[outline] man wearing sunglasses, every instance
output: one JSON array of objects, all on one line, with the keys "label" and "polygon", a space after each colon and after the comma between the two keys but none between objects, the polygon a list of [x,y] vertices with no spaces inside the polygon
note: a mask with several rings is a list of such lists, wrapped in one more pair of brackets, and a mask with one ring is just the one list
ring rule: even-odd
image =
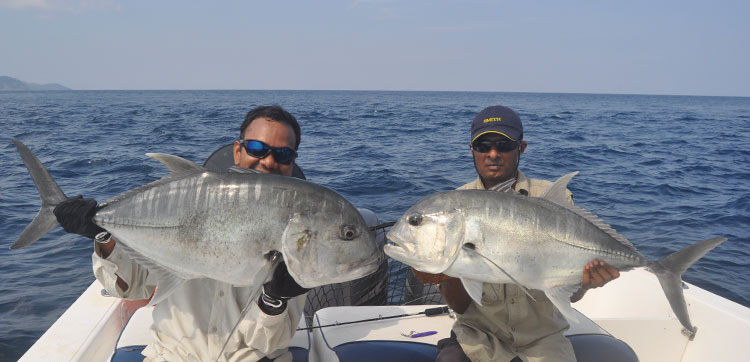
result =
[{"label": "man wearing sunglasses", "polygon": [[234,142],[233,152],[235,166],[261,172],[288,176],[292,175],[294,161],[297,156],[296,150],[300,142],[300,130],[295,118],[279,107],[270,107],[259,107],[249,112],[241,127],[241,138]]},{"label": "man wearing sunglasses", "polygon": [[[438,362],[488,361],[517,361],[521,355],[524,361],[576,361],[571,343],[562,334],[570,326],[542,291],[530,290],[537,303],[527,297],[524,292],[514,284],[485,284],[481,306],[472,301],[459,279],[441,275],[432,275],[415,271],[416,276],[428,283],[439,282],[441,295],[458,316],[449,337],[438,342]],[[548,181],[527,178],[518,168],[520,158],[528,144],[523,139],[523,127],[519,116],[512,109],[502,106],[492,106],[481,111],[472,122],[470,147],[478,177],[473,181],[458,188],[508,192],[512,190],[526,196],[539,197],[552,183]],[[608,264],[595,260],[584,266],[582,288],[570,298],[574,302],[579,300],[588,289],[599,287],[619,276],[618,271]],[[568,192],[568,199],[572,203],[572,193]]]},{"label": "man wearing sunglasses", "polygon": [[[255,287],[239,287],[209,279],[197,279],[186,282],[164,301],[159,303],[153,310],[152,343],[142,351],[148,361],[214,361],[222,349],[249,297],[255,291]],[[277,266],[270,281],[264,284],[261,296],[251,307],[246,316],[238,325],[219,360],[244,361],[292,361],[292,354],[286,349],[302,316],[307,290],[294,282],[282,260]],[[300,138],[300,128],[296,118],[278,106],[263,106],[250,110],[240,128],[240,139],[233,143],[234,165],[229,172],[258,172],[292,176]],[[97,240],[93,261],[94,274],[112,296],[128,299],[147,299],[153,294],[155,286],[149,275],[149,271],[124,255],[110,236],[107,240]],[[77,197],[61,203],[53,211],[65,231],[92,238],[99,237],[104,230],[91,222],[96,209],[96,200]]]}]

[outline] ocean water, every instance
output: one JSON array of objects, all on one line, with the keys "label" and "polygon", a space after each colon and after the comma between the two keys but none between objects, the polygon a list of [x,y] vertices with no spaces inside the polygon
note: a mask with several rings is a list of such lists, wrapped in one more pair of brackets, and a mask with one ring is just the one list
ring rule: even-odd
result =
[{"label": "ocean water", "polygon": [[38,242],[21,250],[7,249],[39,210],[39,196],[10,138],[24,142],[39,157],[68,196],[81,194],[101,201],[168,174],[161,164],[145,156],[146,152],[170,153],[201,163],[217,148],[236,139],[246,111],[258,105],[280,104],[297,117],[303,130],[298,162],[309,180],[338,191],[359,207],[372,209],[382,221],[393,221],[417,201],[431,193],[453,189],[476,178],[468,147],[471,118],[486,105],[503,104],[516,109],[523,119],[528,147],[521,159],[521,168],[528,176],[552,180],[570,171],[581,171],[570,184],[576,203],[600,216],[651,258],[658,258],[694,242],[721,235],[729,239],[683,274],[686,281],[750,307],[750,98],[628,95],[440,92],[299,91],[74,91],[66,92],[0,92],[0,159],[3,165],[0,192],[0,361],[13,361],[20,357],[93,280],[91,265],[92,241],[56,229]]}]

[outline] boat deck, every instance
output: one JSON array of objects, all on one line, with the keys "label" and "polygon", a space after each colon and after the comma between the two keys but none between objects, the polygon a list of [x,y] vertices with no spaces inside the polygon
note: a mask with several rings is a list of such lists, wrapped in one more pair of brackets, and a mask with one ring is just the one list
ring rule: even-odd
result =
[{"label": "boat deck", "polygon": [[[689,284],[684,291],[692,321],[699,328],[693,342],[681,333],[682,327],[672,313],[655,276],[644,270],[635,270],[623,274],[604,288],[592,290],[580,301],[572,306],[586,317],[572,323],[568,335],[599,333],[608,334],[627,343],[636,353],[640,361],[678,361],[682,362],[715,361],[744,361],[750,354],[750,344],[746,341],[750,330],[750,309]],[[78,299],[38,341],[27,352],[19,361],[108,361],[117,346],[148,344],[150,315],[147,309],[138,310],[146,301],[126,301],[102,295],[102,286],[95,280]],[[298,331],[291,345],[308,349],[310,361],[333,361],[334,347],[356,341],[408,341],[434,346],[438,340],[448,336],[453,321],[447,314],[431,317],[421,315],[320,328]],[[325,308],[317,311],[313,319],[313,326],[333,324],[423,311],[435,305],[412,306],[370,306]],[[434,331],[438,333],[413,339],[401,334],[416,333]],[[306,327],[304,317],[299,327]]]}]

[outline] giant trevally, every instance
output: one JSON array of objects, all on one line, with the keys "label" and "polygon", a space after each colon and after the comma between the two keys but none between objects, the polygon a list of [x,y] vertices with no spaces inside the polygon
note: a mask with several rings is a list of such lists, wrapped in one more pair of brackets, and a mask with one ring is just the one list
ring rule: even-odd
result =
[{"label": "giant trevally", "polygon": [[564,190],[575,172],[559,178],[539,199],[518,194],[469,190],[448,191],[431,195],[414,205],[400,218],[387,235],[389,242],[384,251],[389,256],[424,272],[437,274],[441,273],[461,279],[466,290],[473,300],[481,304],[483,282],[496,283],[515,283],[525,287],[544,291],[547,296],[566,317],[576,320],[570,304],[570,296],[581,286],[583,266],[594,259],[604,261],[621,271],[645,266],[655,273],[675,314],[683,326],[694,335],[696,329],[690,322],[681,282],[681,274],[706,253],[727,239],[715,238],[696,243],[657,261],[649,261],[623,236],[590,212],[568,203]]},{"label": "giant trevally", "polygon": [[[172,290],[188,279],[209,278],[239,286],[260,285],[273,267],[271,256],[280,251],[293,278],[302,286],[307,288],[356,279],[374,272],[378,266],[381,253],[372,234],[358,210],[342,196],[327,188],[296,178],[256,173],[211,172],[186,159],[166,154],[148,154],[168,167],[172,173],[156,181],[133,189],[101,203],[92,221],[109,232],[128,255],[157,275],[157,286],[152,305],[166,298]],[[58,225],[52,209],[67,198],[37,157],[21,142],[13,140],[40,193],[42,204],[39,212],[11,248],[21,248],[34,242]]]}]

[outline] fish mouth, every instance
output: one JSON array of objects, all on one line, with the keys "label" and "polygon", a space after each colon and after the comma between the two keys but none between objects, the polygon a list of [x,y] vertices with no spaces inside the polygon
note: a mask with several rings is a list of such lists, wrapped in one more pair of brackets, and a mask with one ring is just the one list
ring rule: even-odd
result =
[{"label": "fish mouth", "polygon": [[335,276],[328,275],[324,278],[317,277],[312,275],[306,275],[297,279],[297,275],[293,275],[296,282],[301,286],[305,288],[314,288],[322,285],[347,282],[365,277],[376,272],[383,261],[384,257],[380,251],[378,254],[361,262],[345,265],[340,265],[335,268]]},{"label": "fish mouth", "polygon": [[413,255],[413,250],[407,247],[407,243],[403,241],[398,239],[397,237],[389,236],[383,249],[384,253],[390,257],[398,260],[402,259],[401,256],[406,257]]},{"label": "fish mouth", "polygon": [[429,262],[417,257],[412,248],[401,245],[398,241],[388,240],[391,241],[384,246],[384,253],[392,259],[419,270],[424,270],[429,273],[438,274],[442,272],[445,268],[436,271],[434,267]]},{"label": "fish mouth", "polygon": [[365,277],[376,272],[380,266],[383,259],[382,253],[363,262],[353,267],[348,267],[341,268],[339,275],[342,275],[342,278],[333,278],[337,280],[333,283],[339,283],[353,280]]}]

